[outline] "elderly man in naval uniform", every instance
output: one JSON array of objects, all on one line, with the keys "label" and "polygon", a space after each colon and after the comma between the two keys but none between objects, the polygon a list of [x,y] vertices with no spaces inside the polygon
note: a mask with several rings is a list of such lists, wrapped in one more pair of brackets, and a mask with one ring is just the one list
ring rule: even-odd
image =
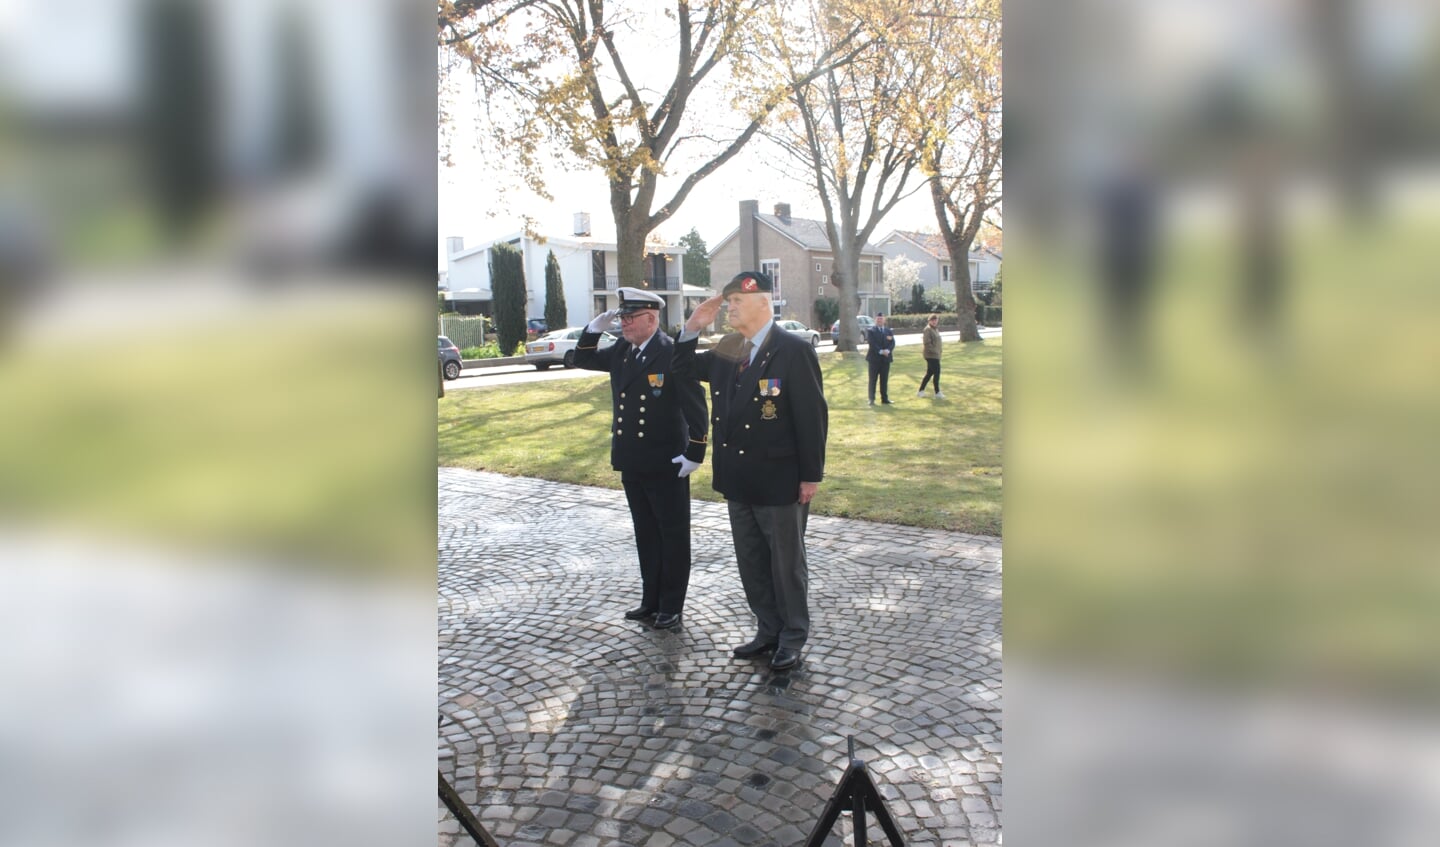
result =
[{"label": "elderly man in naval uniform", "polygon": [[[691,571],[690,474],[703,463],[707,444],[707,411],[703,391],[696,380],[678,378],[671,370],[674,341],[658,327],[662,299],[654,293],[631,287],[618,288],[620,306],[596,316],[582,334],[575,351],[575,366],[609,373],[612,397],[611,430],[611,467],[619,471],[632,519],[641,574],[642,592],[639,605],[624,616],[663,630],[680,626]],[[623,339],[606,349],[598,349],[600,335],[619,317]]]}]

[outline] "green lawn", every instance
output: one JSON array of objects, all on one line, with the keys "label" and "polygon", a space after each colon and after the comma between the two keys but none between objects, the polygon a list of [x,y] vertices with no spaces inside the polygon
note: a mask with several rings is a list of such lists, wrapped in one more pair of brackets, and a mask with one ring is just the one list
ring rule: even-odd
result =
[{"label": "green lawn", "polygon": [[[917,345],[897,348],[891,376],[891,398],[896,405],[869,407],[866,402],[866,362],[856,355],[821,354],[830,419],[825,480],[812,507],[813,513],[992,535],[1001,535],[1001,342],[998,338],[970,344],[946,343],[942,361],[945,401],[914,396],[925,367]],[[609,465],[610,398],[607,380],[599,373],[592,378],[449,391],[439,402],[438,459],[442,465],[619,489],[619,476]],[[708,463],[693,475],[692,495],[716,501]]]}]

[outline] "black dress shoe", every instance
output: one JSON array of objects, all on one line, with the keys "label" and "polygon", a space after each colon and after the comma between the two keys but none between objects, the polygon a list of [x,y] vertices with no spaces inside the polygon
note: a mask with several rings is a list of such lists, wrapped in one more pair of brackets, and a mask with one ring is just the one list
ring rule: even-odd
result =
[{"label": "black dress shoe", "polygon": [[767,642],[757,638],[748,643],[733,649],[732,653],[735,658],[742,659],[754,658],[776,650],[778,645],[774,642]]},{"label": "black dress shoe", "polygon": [[782,670],[794,667],[799,663],[801,655],[799,649],[785,648],[778,648],[769,664],[770,668],[776,670]]},{"label": "black dress shoe", "polygon": [[677,627],[681,621],[681,615],[678,613],[673,614],[669,613],[658,613],[652,625],[656,629],[671,629]]},{"label": "black dress shoe", "polygon": [[643,620],[654,616],[657,611],[653,608],[649,608],[642,606],[623,613],[626,620]]}]

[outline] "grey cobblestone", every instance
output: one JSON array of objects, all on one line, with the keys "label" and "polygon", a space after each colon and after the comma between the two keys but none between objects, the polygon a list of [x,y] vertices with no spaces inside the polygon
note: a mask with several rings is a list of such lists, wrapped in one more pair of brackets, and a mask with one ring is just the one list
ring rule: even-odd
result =
[{"label": "grey cobblestone", "polygon": [[[847,737],[852,736],[903,832],[912,843],[960,847],[999,841],[1001,738],[1000,539],[816,516],[808,524],[812,633],[801,667],[777,675],[760,662],[735,661],[728,651],[754,634],[735,568],[724,504],[692,502],[694,566],[683,626],[661,633],[622,619],[639,594],[630,524],[622,492],[443,468],[439,474],[439,767],[501,843],[691,847],[791,845],[803,841],[845,769]],[[438,844],[468,844],[442,806]],[[848,817],[826,843],[848,843]]]}]

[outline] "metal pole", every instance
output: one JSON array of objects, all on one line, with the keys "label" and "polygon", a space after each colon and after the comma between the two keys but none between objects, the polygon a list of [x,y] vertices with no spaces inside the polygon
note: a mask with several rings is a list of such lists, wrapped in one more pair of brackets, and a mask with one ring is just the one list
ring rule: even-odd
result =
[{"label": "metal pole", "polygon": [[464,803],[458,794],[441,773],[439,777],[439,796],[448,808],[456,817],[467,832],[480,847],[500,847],[494,839],[483,827]]},{"label": "metal pole", "polygon": [[852,823],[854,834],[854,847],[866,847],[868,843],[867,834],[865,802],[865,791],[855,790],[853,794],[853,806]]}]

